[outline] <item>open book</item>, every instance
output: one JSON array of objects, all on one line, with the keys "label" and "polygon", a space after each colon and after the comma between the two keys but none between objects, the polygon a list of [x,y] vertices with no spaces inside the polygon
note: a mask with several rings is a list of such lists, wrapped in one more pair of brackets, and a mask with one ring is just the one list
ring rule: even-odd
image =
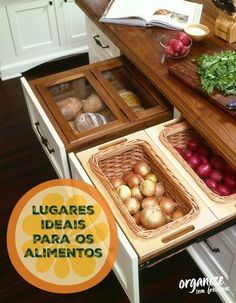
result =
[{"label": "open book", "polygon": [[203,5],[188,1],[182,0],[111,0],[103,15],[100,19],[100,22],[123,24],[137,26],[157,26],[172,29],[182,30],[187,25],[193,23],[199,23],[200,21]]}]

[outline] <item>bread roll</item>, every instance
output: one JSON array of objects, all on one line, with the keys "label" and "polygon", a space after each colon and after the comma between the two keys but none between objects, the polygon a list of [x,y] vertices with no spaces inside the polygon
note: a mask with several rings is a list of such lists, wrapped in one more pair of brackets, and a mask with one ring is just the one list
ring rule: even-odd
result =
[{"label": "bread roll", "polygon": [[58,102],[57,103],[58,106],[63,115],[67,121],[72,120],[80,110],[82,108],[83,104],[80,100],[76,98],[71,97],[62,100]]},{"label": "bread roll", "polygon": [[126,103],[129,107],[134,107],[141,106],[141,101],[138,96],[134,93],[128,90],[124,89],[120,89],[119,91],[118,89],[118,92],[121,97]]},{"label": "bread roll", "polygon": [[74,120],[76,129],[82,132],[93,128],[98,127],[107,123],[106,119],[101,114],[95,113],[83,113],[81,114],[76,116],[76,117]]},{"label": "bread roll", "polygon": [[103,101],[101,99],[97,94],[91,94],[87,99],[83,101],[83,108],[84,112],[96,112],[102,110],[104,107],[105,106]]}]

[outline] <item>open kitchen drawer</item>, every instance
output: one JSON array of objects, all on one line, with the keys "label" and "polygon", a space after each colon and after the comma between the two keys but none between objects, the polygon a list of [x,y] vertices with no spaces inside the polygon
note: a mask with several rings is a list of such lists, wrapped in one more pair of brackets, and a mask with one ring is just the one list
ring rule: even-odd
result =
[{"label": "open kitchen drawer", "polygon": [[[110,141],[109,143],[90,148],[85,151],[74,152],[69,154],[69,160],[73,178],[80,178],[86,182],[89,177],[94,185],[103,195],[106,199],[114,215],[120,231],[123,235],[120,239],[126,239],[130,245],[129,249],[124,245],[120,244],[117,262],[119,270],[115,270],[119,280],[125,280],[128,284],[121,283],[124,289],[132,302],[139,302],[138,286],[135,290],[133,287],[138,284],[138,269],[148,266],[167,257],[189,245],[189,243],[195,241],[202,235],[210,230],[219,223],[217,219],[209,209],[198,197],[194,191],[189,187],[187,183],[177,172],[173,172],[173,178],[176,180],[180,179],[183,192],[183,197],[188,196],[191,200],[196,202],[197,206],[197,211],[189,220],[185,221],[181,224],[174,225],[172,229],[171,225],[158,235],[148,238],[144,238],[134,233],[127,221],[118,208],[104,184],[91,168],[89,161],[91,157],[99,152],[108,150],[114,146],[113,153],[119,153],[119,146],[126,143],[144,141],[150,145],[158,156],[159,150],[144,131],[138,131],[138,132],[128,135],[117,140]],[[132,261],[129,254],[137,256],[137,259]]]},{"label": "open kitchen drawer", "polygon": [[21,79],[23,90],[31,118],[32,125],[47,154],[57,171],[60,177],[70,177],[68,165],[67,161],[65,161],[67,153],[74,150],[81,150],[107,141],[154,124],[169,120],[172,116],[172,110],[165,99],[151,84],[127,59],[120,57],[92,64],[40,78],[27,82],[25,78]]},{"label": "open kitchen drawer", "polygon": [[201,188],[192,176],[183,166],[172,153],[171,150],[161,143],[160,138],[160,134],[165,128],[172,127],[176,125],[181,123],[174,120],[172,120],[155,126],[145,129],[145,131],[156,145],[159,150],[163,160],[173,171],[178,171],[182,178],[186,180],[191,188],[197,195],[199,200],[201,200],[214,214],[217,218],[219,222],[223,223],[224,222],[231,221],[236,218],[236,196],[234,193],[230,199],[229,197],[229,201],[224,202],[223,197],[219,203],[216,196],[216,200],[207,194],[206,195],[207,190],[206,185],[202,184]]}]

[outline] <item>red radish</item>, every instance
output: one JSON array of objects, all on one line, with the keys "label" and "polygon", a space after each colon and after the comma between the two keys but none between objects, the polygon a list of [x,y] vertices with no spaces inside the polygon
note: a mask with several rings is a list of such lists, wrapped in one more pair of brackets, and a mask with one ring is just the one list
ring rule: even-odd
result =
[{"label": "red radish", "polygon": [[211,188],[212,192],[213,192],[218,195],[221,196],[222,196],[221,192],[218,190],[218,186],[215,188]]},{"label": "red radish", "polygon": [[217,188],[218,184],[214,179],[207,178],[205,181],[206,185],[212,190]]},{"label": "red radish", "polygon": [[208,164],[200,164],[196,169],[196,173],[197,173],[199,177],[204,178],[209,177],[210,173],[211,175],[212,170],[211,166]]},{"label": "red radish", "polygon": [[185,151],[184,150],[183,148],[179,147],[176,146],[175,148],[178,153],[182,156],[183,156]]},{"label": "red radish", "polygon": [[171,46],[167,46],[165,50],[166,55],[169,56],[174,56],[175,54],[175,53]]},{"label": "red radish", "polygon": [[219,170],[223,170],[225,168],[226,164],[225,160],[220,156],[218,155],[214,155],[211,160],[211,165],[215,168]]},{"label": "red radish", "polygon": [[209,176],[209,178],[210,178],[218,182],[221,182],[223,180],[224,176],[222,172],[218,170],[215,169],[214,168]]},{"label": "red radish", "polygon": [[188,149],[192,151],[196,151],[199,147],[200,146],[200,142],[199,139],[195,138],[191,138],[193,139],[190,139],[187,145]]},{"label": "red radish", "polygon": [[191,44],[191,40],[187,34],[183,32],[181,32],[176,35],[176,39],[180,40],[185,46],[189,46]]},{"label": "red radish", "polygon": [[177,40],[178,39],[170,38],[172,39],[168,40],[167,45],[171,47],[171,49],[173,45]]},{"label": "red radish", "polygon": [[174,40],[171,46],[173,50],[174,51],[178,53],[180,53],[183,49],[184,45],[183,44],[180,40],[176,40],[175,42]]},{"label": "red radish", "polygon": [[180,53],[180,55],[185,55],[187,53],[188,49],[187,45],[186,47],[185,45]]},{"label": "red radish", "polygon": [[199,155],[199,158],[202,164],[209,164],[209,159],[207,157],[203,155]]},{"label": "red radish", "polygon": [[232,173],[236,173],[236,171],[231,167],[233,166],[231,166],[227,163],[224,169],[224,170],[226,174],[230,173],[228,174]]},{"label": "red radish", "polygon": [[193,152],[192,154],[192,151],[191,151],[187,149],[188,150],[185,150],[183,157],[185,160],[192,156]]},{"label": "red radish", "polygon": [[236,175],[232,174],[227,174],[226,176],[225,174],[224,180],[223,182],[225,186],[231,189],[235,188],[236,186]]},{"label": "red radish", "polygon": [[210,149],[208,147],[204,145],[200,145],[197,152],[198,152],[199,155],[204,155],[202,156],[208,157],[210,153]]},{"label": "red radish", "polygon": [[200,159],[194,154],[192,156],[188,157],[186,161],[187,161],[187,162],[191,168],[196,169],[201,163]]},{"label": "red radish", "polygon": [[217,190],[220,194],[222,196],[229,196],[231,193],[231,189],[226,186],[222,184],[218,184],[217,189]]}]

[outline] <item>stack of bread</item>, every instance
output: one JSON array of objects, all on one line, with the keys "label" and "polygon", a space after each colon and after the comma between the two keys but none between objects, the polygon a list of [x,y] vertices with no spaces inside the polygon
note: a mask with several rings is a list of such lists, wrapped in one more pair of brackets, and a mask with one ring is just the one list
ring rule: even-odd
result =
[{"label": "stack of bread", "polygon": [[73,97],[67,98],[57,102],[59,108],[64,117],[69,123],[75,132],[80,132],[88,130],[105,124],[110,121],[111,118],[109,112],[104,103],[96,93],[92,93],[87,99],[83,100]]},{"label": "stack of bread", "polygon": [[[69,123],[71,127],[75,133],[85,131],[97,127],[104,125],[110,121],[112,121],[114,118],[111,112],[102,100],[96,93],[92,93],[90,96],[83,100],[75,97],[69,97],[57,102],[57,104],[61,112],[64,117]],[[128,106],[135,112],[140,111],[144,109],[141,104],[141,101],[137,95],[129,90],[123,88],[117,90],[118,93]]]}]

